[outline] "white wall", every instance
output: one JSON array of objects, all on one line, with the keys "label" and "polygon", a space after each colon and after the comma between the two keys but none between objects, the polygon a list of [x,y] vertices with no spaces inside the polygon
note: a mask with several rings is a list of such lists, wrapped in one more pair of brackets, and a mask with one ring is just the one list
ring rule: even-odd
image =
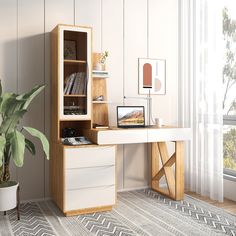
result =
[{"label": "white wall", "polygon": [[[115,109],[117,105],[123,104],[146,105],[146,100],[134,99],[123,99],[124,96],[131,97],[138,97],[138,57],[145,57],[166,59],[166,95],[153,95],[153,117],[162,117],[166,124],[177,124],[178,58],[178,1],[172,0],[54,0],[0,0],[0,77],[3,81],[4,90],[18,92],[29,90],[33,85],[47,83],[47,89],[37,98],[24,121],[24,124],[31,125],[45,132],[49,138],[50,128],[50,43],[49,32],[59,23],[93,26],[93,50],[97,52],[108,50],[109,54],[107,65],[111,77],[108,81],[109,98],[113,102],[110,106],[110,124],[114,125],[116,121]],[[119,145],[118,150],[118,189],[140,188],[147,185],[150,177],[150,162],[148,157],[149,147],[144,145]],[[22,199],[28,199],[41,198],[49,196],[49,163],[44,160],[42,150],[38,142],[36,158],[32,158],[28,153],[25,158],[25,166],[17,170],[13,167],[12,176],[20,181],[22,193]]]}]

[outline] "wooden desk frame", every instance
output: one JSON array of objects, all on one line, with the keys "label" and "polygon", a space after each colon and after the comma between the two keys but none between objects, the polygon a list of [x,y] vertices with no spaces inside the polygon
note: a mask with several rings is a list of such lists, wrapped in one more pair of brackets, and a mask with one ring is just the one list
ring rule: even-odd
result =
[{"label": "wooden desk frame", "polygon": [[[89,130],[86,134],[92,141],[100,145],[119,144],[144,143],[151,143],[152,145],[151,160],[152,164],[151,171],[152,173],[151,188],[156,191],[172,199],[177,200],[182,200],[184,197],[184,140],[191,140],[191,128],[184,128],[170,127],[164,126],[166,127],[158,128],[157,127],[138,129],[125,129],[113,128],[105,130],[95,130],[97,129]],[[166,142],[175,142],[175,151],[171,157],[169,156]],[[160,180],[164,175],[166,179],[167,188],[160,187]],[[175,168],[172,166],[175,165]]]},{"label": "wooden desk frame", "polygon": [[[152,176],[151,185],[152,189],[172,199],[177,200],[182,200],[184,197],[184,158],[183,151],[184,147],[183,145],[183,141],[175,141],[175,151],[171,157],[169,157],[167,146],[165,142],[160,142],[152,143],[152,152],[151,156],[152,170]],[[166,179],[167,188],[161,188],[159,181],[164,175]],[[172,167],[175,163],[175,169]],[[160,167],[160,163],[163,165]]]}]

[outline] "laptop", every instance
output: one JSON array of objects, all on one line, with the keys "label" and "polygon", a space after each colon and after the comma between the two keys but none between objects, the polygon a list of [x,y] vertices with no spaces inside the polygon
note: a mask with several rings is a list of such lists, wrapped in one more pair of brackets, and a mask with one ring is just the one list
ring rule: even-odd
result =
[{"label": "laptop", "polygon": [[132,128],[145,127],[145,113],[144,106],[117,106],[117,127],[122,128]]}]

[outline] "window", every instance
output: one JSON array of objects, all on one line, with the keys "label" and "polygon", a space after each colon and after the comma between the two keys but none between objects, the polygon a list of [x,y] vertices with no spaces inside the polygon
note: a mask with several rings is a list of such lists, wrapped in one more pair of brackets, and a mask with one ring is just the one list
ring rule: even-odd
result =
[{"label": "window", "polygon": [[224,90],[223,104],[224,116],[223,139],[224,173],[230,175],[236,176],[236,15],[233,10],[236,8],[235,4],[233,0],[229,1],[226,1],[226,4],[223,10],[223,25],[224,47],[224,57],[223,78]]}]

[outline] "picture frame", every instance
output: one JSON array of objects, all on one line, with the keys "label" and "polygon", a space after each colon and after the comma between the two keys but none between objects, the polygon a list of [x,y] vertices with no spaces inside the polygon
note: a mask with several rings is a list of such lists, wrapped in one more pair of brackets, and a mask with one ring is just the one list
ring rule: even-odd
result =
[{"label": "picture frame", "polygon": [[77,48],[77,44],[76,40],[64,40],[64,59],[69,60],[76,60]]},{"label": "picture frame", "polygon": [[139,94],[143,94],[148,95],[146,94],[157,95],[165,95],[166,93],[166,61],[163,59],[138,58],[139,74]]}]

